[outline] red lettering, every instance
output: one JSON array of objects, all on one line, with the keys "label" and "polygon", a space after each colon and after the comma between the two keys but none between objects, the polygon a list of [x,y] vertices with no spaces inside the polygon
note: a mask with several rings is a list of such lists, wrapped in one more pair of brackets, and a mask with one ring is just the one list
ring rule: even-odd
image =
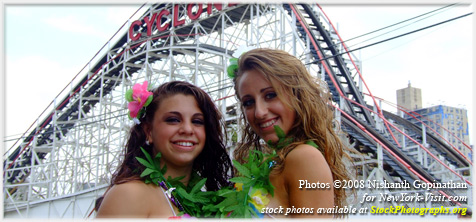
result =
[{"label": "red lettering", "polygon": [[169,22],[168,22],[161,26],[161,21],[163,16],[166,16],[170,14],[170,12],[169,11],[164,9],[165,10],[163,10],[158,14],[157,19],[156,26],[158,31],[161,32],[167,30],[170,24]]},{"label": "red lettering", "polygon": [[152,20],[151,18],[150,21],[148,16],[144,17],[145,22],[147,27],[147,36],[151,36],[152,32],[152,26],[155,19],[157,15],[157,13],[154,13],[152,16]]},{"label": "red lettering", "polygon": [[223,4],[209,3],[207,5],[207,12],[209,16],[212,12],[212,6],[215,6],[216,9],[220,11],[222,10],[222,8]]},{"label": "red lettering", "polygon": [[184,24],[185,23],[185,19],[181,20],[179,20],[179,5],[176,4],[174,7],[174,12],[173,14],[174,20],[173,24],[175,28],[176,27]]},{"label": "red lettering", "polygon": [[191,4],[188,4],[187,9],[187,14],[191,20],[195,20],[198,19],[203,11],[203,7],[202,4],[197,4],[195,5],[198,5],[198,8],[196,14],[192,13],[194,12],[192,11],[195,4]]},{"label": "red lettering", "polygon": [[131,24],[131,25],[129,29],[129,39],[130,37],[131,41],[135,41],[139,39],[141,37],[141,33],[138,33],[134,35],[134,28],[135,26],[139,26],[143,23],[141,21],[137,20],[135,21]]},{"label": "red lettering", "polygon": [[[142,20],[137,20],[133,22],[129,28],[129,38],[132,42],[140,39],[143,34],[139,31],[142,25],[146,25],[147,29],[147,36],[151,36],[154,30],[153,26],[154,21],[156,22],[155,26],[158,32],[163,32],[170,28],[172,22],[174,27],[176,27],[185,24],[187,15],[191,20],[197,20],[201,15],[204,11],[203,4],[187,4],[186,9],[186,16],[182,9],[182,16],[180,16],[180,7],[184,8],[186,5],[175,4],[173,9],[173,21],[171,21],[172,19],[165,18],[163,17],[169,16],[172,12],[166,9],[161,10],[159,13],[155,13],[150,16],[143,17],[144,21],[143,23]],[[207,11],[208,15],[212,14],[214,8],[218,11],[222,11],[224,4],[218,3],[207,3]],[[233,3],[229,3],[228,7],[234,6],[239,4]]]}]

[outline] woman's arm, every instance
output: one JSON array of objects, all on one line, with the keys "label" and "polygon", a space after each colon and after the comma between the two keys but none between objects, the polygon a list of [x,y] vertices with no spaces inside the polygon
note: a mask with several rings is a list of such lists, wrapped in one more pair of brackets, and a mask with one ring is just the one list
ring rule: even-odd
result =
[{"label": "woman's arm", "polygon": [[97,214],[96,218],[145,218],[149,216],[149,205],[150,203],[149,198],[151,194],[149,188],[148,190],[147,185],[140,181],[131,181],[126,183],[115,185],[108,191],[102,202]]},{"label": "woman's arm", "polygon": [[[316,214],[318,208],[334,208],[334,202],[333,179],[330,168],[321,152],[314,147],[304,144],[298,146],[289,153],[285,160],[283,174],[285,178],[285,184],[287,188],[289,200],[289,207],[300,208],[304,210],[312,211],[312,213],[306,214],[292,214],[292,217],[332,217],[332,215],[326,214]],[[324,188],[312,188],[318,185]]]}]

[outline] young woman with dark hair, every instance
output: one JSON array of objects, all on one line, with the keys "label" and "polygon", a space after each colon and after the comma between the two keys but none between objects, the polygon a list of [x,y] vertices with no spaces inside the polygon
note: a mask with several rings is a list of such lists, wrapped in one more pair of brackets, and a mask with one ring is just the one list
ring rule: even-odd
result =
[{"label": "young woman with dark hair", "polygon": [[[225,139],[223,135],[224,125],[221,115],[214,103],[206,92],[190,83],[178,81],[173,81],[161,85],[152,92],[152,99],[146,103],[150,92],[138,90],[133,96],[136,103],[147,106],[143,109],[141,105],[133,112],[134,105],[129,105],[131,116],[137,119],[131,129],[124,153],[124,159],[112,177],[110,185],[103,198],[98,199],[96,206],[97,212],[97,217],[132,217],[136,218],[171,217],[185,213],[182,200],[174,189],[165,178],[178,178],[180,183],[185,187],[189,186],[192,180],[197,182],[197,178],[206,178],[205,188],[209,191],[215,191],[229,185],[231,162],[224,145]],[[155,183],[148,183],[147,176],[141,175],[148,167],[137,159],[148,160],[147,155],[142,151],[141,146],[152,158],[160,152],[160,168],[167,167],[161,181],[155,181]]]}]

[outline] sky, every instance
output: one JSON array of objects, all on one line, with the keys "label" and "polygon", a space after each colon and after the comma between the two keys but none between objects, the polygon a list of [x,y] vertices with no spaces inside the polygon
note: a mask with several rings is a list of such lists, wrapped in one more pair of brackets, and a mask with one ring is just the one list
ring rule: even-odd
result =
[{"label": "sky", "polygon": [[[412,87],[421,89],[424,108],[439,105],[444,105],[461,108],[468,110],[470,142],[474,142],[473,93],[474,53],[474,14],[412,34],[353,52],[362,60],[362,71],[363,78],[372,94],[396,105],[396,90],[407,87],[410,82]],[[343,6],[330,5],[322,4],[323,10],[338,29],[341,37],[344,41],[424,14],[439,9],[444,8],[438,11],[378,32],[346,42],[348,48],[358,48],[432,25],[473,12],[473,6],[461,4],[449,7],[443,4],[423,5],[395,5],[389,6],[375,5],[365,6],[361,5]],[[383,103],[384,110],[397,111],[393,107]]]},{"label": "sky", "polygon": [[[30,127],[53,100],[108,41],[136,10],[141,6],[137,4],[132,5],[5,5],[4,29],[5,53],[4,51],[5,69],[5,119],[6,124],[5,135],[7,142],[16,139]],[[10,142],[4,148],[10,148]]]},{"label": "sky", "polygon": [[[19,137],[36,119],[58,94],[79,72],[109,39],[140,6],[128,4],[118,5],[80,5],[25,4],[23,5],[4,5],[4,60],[5,90],[4,109],[6,149],[10,148],[11,141]],[[422,90],[423,107],[441,104],[468,109],[471,138],[474,138],[473,109],[473,56],[474,45],[473,38],[474,14],[464,18],[414,34],[357,51],[363,63],[362,74],[372,94],[396,104],[396,90],[407,87],[408,83]],[[402,6],[362,5],[330,5],[322,4],[323,9],[338,28],[340,35],[346,40],[442,7],[445,5],[406,5]],[[450,8],[429,18],[374,39],[368,40],[379,34],[390,31],[395,27],[373,35],[360,38],[346,43],[351,49],[356,48],[474,11],[471,5]]]}]

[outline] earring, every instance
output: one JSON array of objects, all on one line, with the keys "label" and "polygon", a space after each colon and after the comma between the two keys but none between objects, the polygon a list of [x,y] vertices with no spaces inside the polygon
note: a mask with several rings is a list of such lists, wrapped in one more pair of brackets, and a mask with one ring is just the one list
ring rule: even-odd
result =
[{"label": "earring", "polygon": [[150,144],[148,140],[146,140],[145,143],[146,145],[150,145]]}]

